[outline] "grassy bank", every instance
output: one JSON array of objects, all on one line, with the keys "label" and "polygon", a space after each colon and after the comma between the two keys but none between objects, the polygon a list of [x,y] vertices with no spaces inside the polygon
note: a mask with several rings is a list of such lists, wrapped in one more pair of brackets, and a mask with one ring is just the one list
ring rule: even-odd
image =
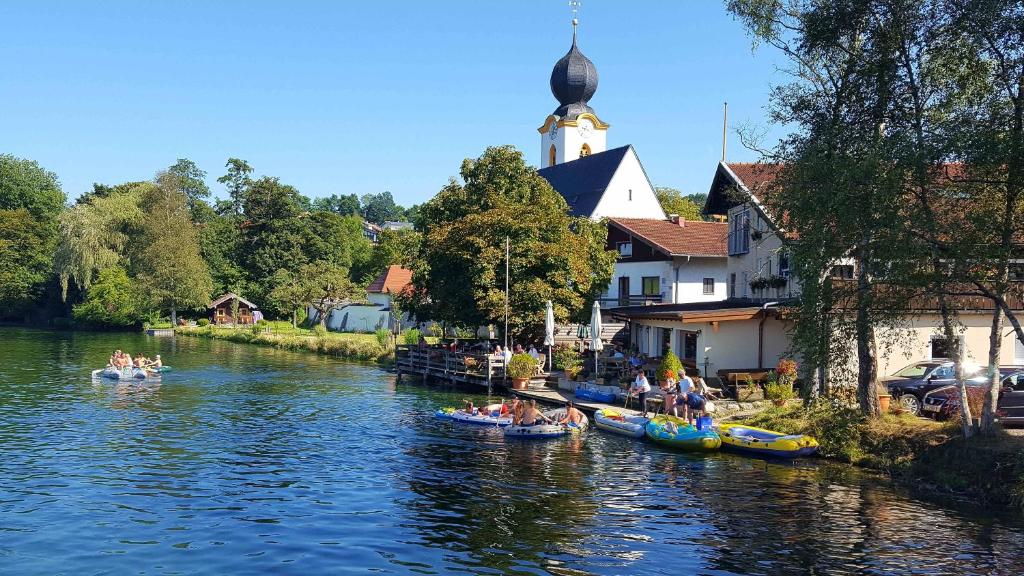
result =
[{"label": "grassy bank", "polygon": [[900,483],[922,491],[969,500],[987,505],[1009,507],[1024,513],[1024,438],[1011,436],[1002,431],[992,437],[963,438],[957,422],[936,422],[907,415],[888,415],[878,419],[868,420],[861,418],[857,410],[826,402],[819,402],[808,408],[772,408],[742,421],[747,424],[793,434],[810,434],[818,439],[822,456],[885,472]]},{"label": "grassy bank", "polygon": [[382,347],[374,334],[345,333],[331,332],[321,333],[303,328],[293,328],[288,322],[270,322],[268,332],[254,330],[250,328],[233,328],[212,326],[176,328],[179,334],[267,346],[289,350],[304,351],[364,361],[389,362],[393,357],[393,347],[389,344]]}]

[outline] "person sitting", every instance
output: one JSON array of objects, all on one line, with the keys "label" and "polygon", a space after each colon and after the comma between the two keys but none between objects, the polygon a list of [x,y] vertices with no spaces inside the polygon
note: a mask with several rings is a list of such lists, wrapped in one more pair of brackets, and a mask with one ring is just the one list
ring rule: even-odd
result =
[{"label": "person sitting", "polygon": [[568,401],[566,404],[565,416],[559,421],[559,424],[574,426],[578,426],[582,423],[584,416],[579,410],[575,408],[572,401]]},{"label": "person sitting", "polygon": [[494,350],[494,355],[498,357],[502,357],[504,356],[501,345],[495,345]]},{"label": "person sitting", "polygon": [[635,369],[641,367],[644,363],[642,359],[638,354],[633,354],[629,359],[629,363],[631,367]]},{"label": "person sitting", "polygon": [[[512,350],[510,348],[506,347],[503,351],[502,355],[506,364],[511,361],[513,354]],[[521,351],[521,346],[520,349]]]},{"label": "person sitting", "polygon": [[521,344],[516,344],[514,350],[514,354],[518,355],[519,354],[523,354],[524,350]]},{"label": "person sitting", "polygon": [[538,360],[539,362],[539,353],[534,345],[531,344],[528,353],[534,360]]},{"label": "person sitting", "polygon": [[526,407],[522,418],[521,425],[526,426],[532,426],[537,424],[539,420],[550,424],[552,420],[537,409],[536,400],[531,399]]},{"label": "person sitting", "polygon": [[154,368],[159,369],[163,367],[161,357],[158,353],[153,360],[149,362],[150,366],[150,367]]},{"label": "person sitting", "polygon": [[624,355],[621,349],[617,346],[616,346],[614,351],[612,355],[610,356],[614,359],[623,359]]},{"label": "person sitting", "polygon": [[696,392],[693,380],[687,375],[685,367],[679,371],[680,378],[678,382],[677,397],[675,401],[675,406],[681,406],[683,410],[683,418],[689,421],[688,406],[686,399],[687,395],[691,393]]},{"label": "person sitting", "polygon": [[464,408],[464,412],[469,415],[473,415],[475,412],[474,406],[472,401],[470,400],[466,400],[466,404]]},{"label": "person sitting", "polygon": [[137,354],[134,360],[134,367],[142,369],[146,367],[147,359],[141,354]]},{"label": "person sitting", "polygon": [[523,402],[518,398],[514,398],[512,402],[513,424],[517,426],[522,424],[521,423],[525,414],[525,406]]}]

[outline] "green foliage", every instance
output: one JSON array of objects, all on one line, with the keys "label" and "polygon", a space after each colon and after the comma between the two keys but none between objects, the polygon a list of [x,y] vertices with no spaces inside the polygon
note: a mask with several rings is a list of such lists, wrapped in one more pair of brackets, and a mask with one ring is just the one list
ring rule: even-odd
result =
[{"label": "green foliage", "polygon": [[413,230],[405,229],[395,230],[385,229],[378,236],[377,244],[373,246],[367,277],[371,281],[383,272],[391,265],[405,265],[413,260],[419,251],[422,237],[419,233]]},{"label": "green foliage", "polygon": [[273,280],[277,285],[269,295],[271,302],[275,302],[279,309],[289,310],[307,304],[317,311],[318,325],[325,325],[330,312],[344,303],[365,298],[365,291],[350,280],[347,269],[321,261],[304,264],[294,273],[281,269],[275,273]]},{"label": "green foliage", "polygon": [[423,235],[420,251],[412,263],[414,292],[399,298],[403,307],[414,315],[464,326],[503,325],[505,310],[505,241],[508,237],[511,245],[509,310],[509,327],[511,334],[536,337],[542,334],[546,299],[554,303],[556,321],[585,317],[590,302],[610,283],[616,252],[605,250],[607,230],[604,224],[570,216],[564,199],[511,147],[491,147],[479,159],[463,161],[461,173],[465,185],[452,181],[421,208],[417,223]]},{"label": "green foliage", "polygon": [[682,195],[680,191],[672,188],[664,187],[656,187],[655,192],[661,206],[667,215],[675,214],[686,220],[697,221],[702,220],[701,210],[704,206],[698,205],[688,197]]},{"label": "green foliage", "polygon": [[678,374],[683,368],[682,362],[679,359],[671,350],[668,350],[662,359],[661,366],[661,373],[657,375],[659,380],[663,380],[670,371],[673,378],[678,379]]},{"label": "green foliage", "polygon": [[513,355],[506,367],[506,373],[509,378],[518,379],[530,378],[536,373],[537,365],[537,361],[528,354],[522,353]]},{"label": "green foliage", "polygon": [[361,206],[359,198],[354,194],[340,196],[334,195],[327,197],[316,198],[312,203],[312,207],[314,211],[330,212],[342,216],[359,216],[361,213]]},{"label": "green foliage", "polygon": [[768,381],[764,387],[764,395],[767,400],[789,400],[795,396],[793,389],[792,384],[779,379],[775,372],[771,372]]},{"label": "green foliage", "polygon": [[0,157],[0,318],[24,312],[40,300],[51,268],[58,235],[57,220],[66,200],[55,175],[42,169],[36,162],[17,158],[3,153]]},{"label": "green foliage", "polygon": [[362,216],[367,221],[380,225],[387,221],[399,221],[404,220],[405,211],[399,206],[395,202],[391,193],[387,191],[375,194],[366,194],[361,197],[362,207]]},{"label": "green foliage", "polygon": [[176,322],[178,310],[204,307],[208,304],[213,285],[207,265],[201,256],[198,236],[188,205],[189,197],[181,189],[182,181],[176,176],[166,172],[158,177],[157,186],[147,189],[141,203],[145,215],[142,233],[139,238],[141,248],[135,263],[138,278],[153,308],[159,310],[170,309],[172,323]]},{"label": "green foliage", "polygon": [[78,204],[61,214],[59,243],[54,258],[54,266],[62,287],[62,293],[66,297],[68,286],[72,281],[80,290],[87,290],[98,273],[104,269],[117,266],[126,267],[130,264],[133,246],[131,240],[139,236],[144,218],[140,205],[143,196],[155,186],[150,182],[112,188],[108,195],[94,198],[87,202]]},{"label": "green foliage", "polygon": [[402,333],[402,339],[404,344],[410,345],[414,345],[418,344],[421,337],[421,332],[417,329],[411,329]]},{"label": "green foliage", "polygon": [[226,205],[220,206],[220,212],[226,214],[241,214],[245,198],[245,194],[251,182],[250,174],[254,171],[246,161],[236,158],[229,158],[226,164],[227,173],[216,180],[225,185],[228,191],[231,200]]},{"label": "green foliage", "polygon": [[98,326],[113,327],[126,327],[138,325],[148,312],[142,304],[141,299],[124,269],[117,267],[103,269],[88,291],[85,300],[73,308],[73,317],[77,321]]},{"label": "green foliage", "polygon": [[208,318],[201,318],[197,320],[197,326],[202,327],[209,326],[211,322]]},{"label": "green foliage", "polygon": [[314,326],[313,329],[314,334],[321,339],[327,335],[328,331],[325,324],[321,323]]},{"label": "green foliage", "polygon": [[199,202],[210,196],[210,191],[205,182],[206,171],[201,170],[192,160],[181,158],[176,163],[168,168],[166,172],[177,179],[179,190],[186,196],[189,209],[194,210]]},{"label": "green foliage", "polygon": [[[357,334],[324,332],[320,334],[307,330],[301,330],[291,334],[279,334],[277,328],[271,333],[254,334],[249,330],[207,326],[199,328],[188,328],[180,330],[179,334],[267,346],[283,349],[303,351],[367,361],[382,361],[391,358],[391,350],[380,346],[372,335],[367,336]],[[282,328],[289,327],[285,323]]]},{"label": "green foliage", "polygon": [[387,347],[391,340],[391,335],[390,331],[384,328],[378,328],[374,333],[378,343],[381,347]]},{"label": "green foliage", "polygon": [[552,361],[554,369],[564,369],[571,366],[577,366],[581,365],[579,354],[570,346],[562,344],[553,347],[552,352]]}]

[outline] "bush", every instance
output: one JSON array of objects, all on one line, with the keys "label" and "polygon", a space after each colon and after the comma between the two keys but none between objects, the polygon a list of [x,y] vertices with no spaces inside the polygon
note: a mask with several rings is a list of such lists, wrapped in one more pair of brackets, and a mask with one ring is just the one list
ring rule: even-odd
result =
[{"label": "bush", "polygon": [[322,324],[318,324],[313,327],[313,332],[316,337],[322,339],[326,337],[328,331],[326,327]]},{"label": "bush", "polygon": [[764,395],[767,400],[789,400],[795,396],[793,389],[792,383],[785,380],[777,376],[775,372],[771,372],[767,382],[764,387]]},{"label": "bush", "polygon": [[580,366],[579,354],[570,346],[564,344],[553,347],[552,354],[553,367],[556,369],[565,369],[571,366]]},{"label": "bush", "polygon": [[209,326],[211,322],[208,318],[201,318],[197,320],[197,326],[200,327],[204,327]]},{"label": "bush", "polygon": [[390,341],[391,334],[386,328],[380,328],[375,331],[375,336],[378,343],[381,347],[387,347]]},{"label": "bush", "polygon": [[403,343],[409,345],[414,345],[418,344],[421,337],[421,332],[417,329],[410,329],[403,333]]},{"label": "bush", "polygon": [[510,378],[517,379],[523,379],[532,377],[536,373],[537,361],[528,354],[522,353],[513,355],[506,368],[506,373]]},{"label": "bush", "polygon": [[670,374],[673,379],[678,379],[679,372],[683,370],[683,366],[680,360],[672,351],[668,351],[663,357],[661,365],[661,372],[658,376],[662,379],[667,378]]}]

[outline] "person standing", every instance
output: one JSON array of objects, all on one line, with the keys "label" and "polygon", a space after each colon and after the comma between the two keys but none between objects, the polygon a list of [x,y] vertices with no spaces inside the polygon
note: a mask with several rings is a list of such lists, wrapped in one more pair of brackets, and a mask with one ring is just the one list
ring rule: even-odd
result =
[{"label": "person standing", "polygon": [[675,400],[675,406],[682,406],[683,412],[683,418],[689,421],[688,407],[687,398],[690,393],[694,392],[694,382],[686,373],[685,367],[679,371],[680,378],[677,387],[677,397]]},{"label": "person standing", "polygon": [[647,417],[647,407],[646,403],[647,395],[651,390],[650,385],[645,373],[641,370],[637,370],[634,382],[630,390],[630,394],[637,396],[641,407],[642,417]]}]

